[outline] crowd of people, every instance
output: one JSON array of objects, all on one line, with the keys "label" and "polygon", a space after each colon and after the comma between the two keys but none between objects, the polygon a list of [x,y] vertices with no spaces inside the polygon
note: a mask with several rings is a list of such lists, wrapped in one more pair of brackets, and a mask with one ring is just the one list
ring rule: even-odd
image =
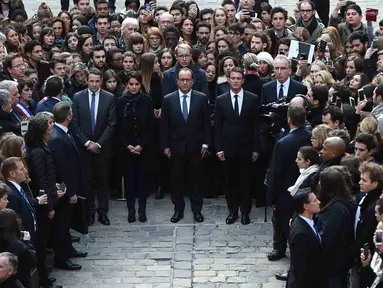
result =
[{"label": "crowd of people", "polygon": [[[86,226],[92,226],[96,220],[108,226],[109,199],[126,198],[128,223],[147,221],[146,202],[150,193],[160,200],[168,193],[175,208],[170,221],[177,224],[184,216],[185,196],[189,196],[194,222],[203,223],[203,199],[225,195],[228,209],[226,224],[233,224],[240,218],[241,225],[249,225],[252,207],[272,206],[273,250],[267,257],[271,262],[286,257],[286,248],[290,247],[290,270],[276,275],[279,280],[287,280],[287,287],[308,288],[383,287],[383,196],[383,87],[383,20],[379,22],[374,11],[363,11],[354,1],[339,1],[332,12],[327,0],[299,1],[290,17],[283,7],[273,7],[265,0],[223,0],[219,7],[200,10],[196,1],[175,0],[170,7],[161,6],[155,1],[125,0],[125,9],[119,13],[115,11],[114,1],[75,0],[72,9],[68,0],[61,0],[62,11],[55,16],[45,2],[40,5],[36,14],[29,19],[22,0],[2,0],[0,7],[0,151],[1,161],[0,206],[0,287],[37,287],[34,278],[38,273],[38,286],[45,288],[63,287],[50,277],[46,265],[47,252],[54,252],[54,267],[67,270],[81,270],[81,266],[70,260],[76,257],[86,257],[87,253],[75,249],[71,243],[81,239],[70,234],[73,214],[80,199],[86,199]],[[299,44],[298,56],[289,53],[296,40]],[[302,49],[308,44],[315,48],[313,55]]]}]

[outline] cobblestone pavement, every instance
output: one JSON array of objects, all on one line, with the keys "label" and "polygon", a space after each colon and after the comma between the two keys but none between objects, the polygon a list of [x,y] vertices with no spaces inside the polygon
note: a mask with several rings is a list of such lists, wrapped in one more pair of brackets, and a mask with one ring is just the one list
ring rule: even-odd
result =
[{"label": "cobblestone pavement", "polygon": [[109,214],[112,226],[103,226],[98,222],[90,228],[90,236],[96,243],[84,243],[86,239],[82,237],[80,244],[74,244],[77,249],[87,251],[89,255],[83,259],[73,259],[74,262],[83,265],[82,271],[69,272],[55,269],[51,276],[57,277],[57,282],[67,288],[179,288],[183,287],[206,288],[283,288],[283,283],[274,278],[276,271],[287,269],[288,263],[287,258],[277,262],[268,262],[266,255],[272,248],[272,227],[270,222],[264,223],[264,208],[254,208],[251,214],[251,224],[245,227],[238,222],[232,225],[226,225],[227,210],[225,198],[205,199],[202,213],[205,217],[205,223],[194,223],[188,202],[186,204],[185,217],[177,224],[170,223],[170,219],[173,213],[173,207],[169,197],[161,200],[149,199],[147,207],[148,223],[135,222],[130,225],[127,221],[127,211],[125,202],[111,201]]}]

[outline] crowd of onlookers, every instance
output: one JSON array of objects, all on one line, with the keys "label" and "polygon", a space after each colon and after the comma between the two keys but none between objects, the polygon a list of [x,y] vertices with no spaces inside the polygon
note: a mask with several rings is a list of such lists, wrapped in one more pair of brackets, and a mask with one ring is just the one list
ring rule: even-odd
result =
[{"label": "crowd of onlookers", "polygon": [[383,25],[374,9],[363,10],[354,1],[339,1],[332,12],[327,0],[299,1],[292,16],[282,7],[273,7],[265,0],[222,0],[219,7],[200,9],[197,2],[178,0],[166,7],[155,1],[126,0],[123,12],[115,11],[114,1],[99,0],[92,3],[88,0],[61,0],[61,11],[55,16],[45,2],[40,5],[35,15],[27,15],[22,0],[3,0],[0,4],[0,149],[1,163],[0,204],[0,287],[61,287],[49,275],[46,263],[47,253],[54,253],[54,267],[61,269],[79,271],[82,267],[70,259],[88,255],[74,248],[72,242],[81,240],[70,235],[75,209],[85,208],[86,217],[74,219],[90,227],[97,221],[108,226],[109,199],[126,198],[129,224],[136,221],[136,200],[138,200],[138,221],[147,222],[146,201],[151,192],[157,200],[170,193],[175,212],[170,221],[176,223],[184,217],[184,196],[189,195],[194,222],[203,222],[203,199],[225,195],[229,212],[226,223],[233,224],[241,213],[241,223],[248,226],[253,199],[257,207],[272,206],[273,250],[267,257],[271,262],[286,257],[286,248],[290,247],[290,270],[276,275],[278,279],[287,280],[287,287],[383,287],[383,202],[381,198],[383,186],[383,55]]}]

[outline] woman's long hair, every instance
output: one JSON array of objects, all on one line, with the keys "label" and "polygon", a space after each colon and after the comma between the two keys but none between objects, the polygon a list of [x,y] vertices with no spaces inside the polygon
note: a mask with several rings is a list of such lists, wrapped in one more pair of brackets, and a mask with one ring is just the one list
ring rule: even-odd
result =
[{"label": "woman's long hair", "polygon": [[27,149],[35,148],[40,146],[44,143],[44,139],[43,137],[49,125],[47,120],[32,118],[29,123],[27,132],[26,133],[24,137],[26,146],[29,148]]},{"label": "woman's long hair", "polygon": [[142,54],[141,59],[141,68],[142,80],[142,84],[144,87],[146,93],[149,94],[151,93],[151,82],[153,73],[153,69],[155,61],[157,57],[154,53],[148,52],[150,53],[146,53]]},{"label": "woman's long hair", "polygon": [[0,211],[0,251],[6,251],[10,243],[14,241],[20,240],[21,236],[20,229],[20,222],[18,218],[16,213],[11,209],[6,208]]}]

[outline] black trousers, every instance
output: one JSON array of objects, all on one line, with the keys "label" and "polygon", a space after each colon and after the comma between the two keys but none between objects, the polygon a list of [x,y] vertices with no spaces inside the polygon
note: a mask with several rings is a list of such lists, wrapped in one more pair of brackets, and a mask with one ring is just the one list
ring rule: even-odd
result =
[{"label": "black trousers", "polygon": [[274,233],[273,234],[273,245],[274,249],[279,250],[282,252],[286,252],[287,243],[290,229],[289,222],[292,217],[293,213],[292,211],[286,211],[274,210],[273,212],[272,221]]},{"label": "black trousers", "polygon": [[126,170],[124,179],[125,189],[125,195],[128,209],[135,209],[135,200],[138,199],[139,209],[139,213],[140,211],[144,212],[146,209],[146,205],[148,194],[148,180],[147,169],[145,161],[142,156],[133,155],[129,155],[126,165]]},{"label": "black trousers", "polygon": [[321,4],[316,4],[316,9],[320,19],[321,19],[322,23],[327,27],[329,23],[330,5],[329,1],[322,1],[325,3]]},{"label": "black trousers", "polygon": [[67,261],[74,250],[71,239],[70,231],[70,227],[72,219],[74,204],[70,204],[68,197],[65,196],[60,199],[58,204],[55,208],[55,215],[53,219],[52,231],[53,233],[53,246],[55,254],[55,259],[62,261]]},{"label": "black trousers", "polygon": [[[83,180],[82,184],[84,195],[87,199],[88,215],[93,217],[97,209],[98,216],[107,215],[109,208],[108,198],[109,196],[109,158],[105,157],[101,154],[95,154],[86,152],[82,155],[83,165]],[[96,209],[95,201],[97,195],[98,208]]]},{"label": "black trousers", "polygon": [[[184,191],[189,191],[189,197],[191,204],[191,209],[193,213],[200,213],[203,205],[203,196],[202,191],[200,188],[200,178],[201,166],[202,160],[200,151],[195,151],[191,152],[185,151],[185,153],[181,155],[172,155],[171,160],[171,181],[172,191],[171,198],[173,203],[175,207],[175,212],[183,212],[185,208],[185,204],[184,199],[185,194]],[[190,175],[188,183],[192,184],[192,189],[187,189],[186,184],[186,168]]]},{"label": "black trousers", "polygon": [[251,180],[250,176],[252,160],[250,155],[245,156],[238,154],[233,157],[225,157],[224,166],[225,166],[226,192],[226,199],[229,211],[231,213],[237,214],[239,207],[242,214],[248,214],[251,212],[252,202],[252,194],[250,189],[251,185]]}]

